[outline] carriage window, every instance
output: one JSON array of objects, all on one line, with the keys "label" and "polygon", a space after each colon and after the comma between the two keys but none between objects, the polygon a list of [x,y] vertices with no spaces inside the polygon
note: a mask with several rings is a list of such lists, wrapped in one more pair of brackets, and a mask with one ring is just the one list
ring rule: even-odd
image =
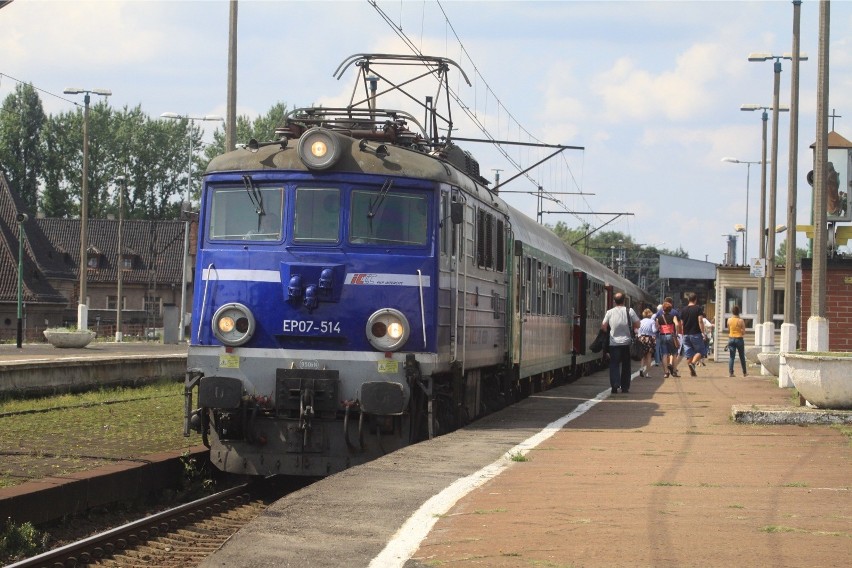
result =
[{"label": "carriage window", "polygon": [[427,243],[427,218],[428,206],[426,196],[412,194],[357,190],[352,192],[351,199],[350,242],[361,244],[378,244],[421,245]]},{"label": "carriage window", "polygon": [[505,268],[505,226],[503,220],[498,219],[496,226],[497,233],[496,236],[496,270],[499,272],[503,272]]},{"label": "carriage window", "polygon": [[212,194],[209,229],[208,235],[211,240],[246,240],[279,241],[282,236],[282,215],[284,200],[283,188],[266,187],[257,189],[257,195],[252,195],[243,187],[235,188],[215,188]]},{"label": "carriage window", "polygon": [[296,194],[294,228],[294,241],[303,242],[313,242],[336,243],[339,238],[340,205],[339,190],[335,188],[298,188]]}]

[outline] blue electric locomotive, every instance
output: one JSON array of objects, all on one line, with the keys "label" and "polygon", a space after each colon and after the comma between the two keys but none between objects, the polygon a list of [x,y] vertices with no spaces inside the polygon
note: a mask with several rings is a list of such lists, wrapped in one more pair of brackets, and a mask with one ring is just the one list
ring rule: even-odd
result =
[{"label": "blue electric locomotive", "polygon": [[343,108],[312,108],[291,110],[275,141],[251,144],[213,159],[205,172],[201,200],[186,392],[186,434],[192,426],[201,432],[215,466],[226,472],[251,475],[327,475],[417,441],[446,432],[575,372],[577,355],[574,335],[577,276],[568,249],[554,234],[505,204],[487,185],[471,155],[437,134],[438,114],[429,96],[424,104],[429,132],[409,113],[376,108],[376,87],[379,65],[420,64],[446,88],[450,59],[418,56],[356,55],[344,64],[359,67],[367,92],[364,100]]}]

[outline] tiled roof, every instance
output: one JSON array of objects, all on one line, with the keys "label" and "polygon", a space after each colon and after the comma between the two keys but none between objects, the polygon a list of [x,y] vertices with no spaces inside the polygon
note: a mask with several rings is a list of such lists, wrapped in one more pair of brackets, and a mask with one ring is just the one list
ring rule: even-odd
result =
[{"label": "tiled roof", "polygon": [[[184,232],[184,222],[172,220],[164,221],[124,220],[122,248],[124,255],[133,257],[133,268],[123,270],[122,278],[125,283],[146,283],[153,279],[159,282],[180,283],[182,279],[182,267]],[[88,225],[89,254],[100,255],[98,268],[88,270],[88,282],[117,282],[118,220],[104,219],[90,219]],[[79,265],[80,219],[39,219],[38,224],[51,242],[63,246],[72,260],[75,276]]]},{"label": "tiled roof", "polygon": [[73,279],[74,275],[62,261],[43,253],[52,247],[39,228],[33,214],[25,211],[22,203],[16,193],[12,192],[4,175],[0,172],[0,302],[17,302],[19,232],[16,217],[20,212],[26,212],[30,217],[24,224],[23,301],[27,303],[66,303],[66,299],[52,286],[50,279]]},{"label": "tiled roof", "polygon": [[[25,211],[31,218],[24,223],[24,302],[68,303],[53,286],[50,281],[78,279],[80,247],[80,219],[35,219],[34,213]],[[124,283],[181,283],[182,277],[184,222],[172,220],[165,221],[125,220],[123,224],[123,236],[122,249],[125,256],[133,257],[133,268],[121,271]],[[0,171],[0,302],[17,302],[18,235],[17,214],[23,210],[23,205]],[[117,282],[118,220],[90,219],[88,225],[89,253],[100,254],[98,268],[87,270],[87,282]]]}]

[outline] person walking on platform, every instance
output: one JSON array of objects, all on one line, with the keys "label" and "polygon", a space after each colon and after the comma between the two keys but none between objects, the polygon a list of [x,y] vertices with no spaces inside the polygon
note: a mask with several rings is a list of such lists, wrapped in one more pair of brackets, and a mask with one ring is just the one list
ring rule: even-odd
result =
[{"label": "person walking on platform", "polygon": [[667,371],[664,372],[664,379],[671,375],[675,377],[679,376],[673,365],[679,349],[678,337],[677,332],[679,324],[678,316],[672,314],[674,311],[671,302],[665,300],[661,313],[654,319],[657,325],[659,330],[658,344],[661,346],[662,364]]},{"label": "person walking on platform", "polygon": [[697,295],[693,292],[688,295],[688,305],[680,311],[680,318],[683,328],[683,337],[684,355],[687,360],[691,376],[697,376],[696,369],[696,365],[706,354],[706,346],[703,326],[703,322],[705,315],[702,307],[697,304]]},{"label": "person walking on platform", "polygon": [[[705,316],[703,320],[704,325],[703,329],[704,333],[704,337],[706,348],[706,353],[712,353],[714,346],[714,323]],[[700,361],[701,366],[706,366],[704,359]]]},{"label": "person walking on platform", "polygon": [[649,371],[652,359],[656,350],[656,338],[658,330],[655,320],[653,318],[653,312],[647,308],[642,313],[643,318],[640,323],[638,331],[638,339],[644,350],[644,354],[639,372],[640,377],[649,377]]},{"label": "person walking on platform", "polygon": [[[659,340],[659,329],[658,330],[655,343],[654,358],[653,366],[663,366],[663,358],[661,352],[661,344]],[[657,307],[657,311],[654,315],[655,324],[656,323],[656,319],[662,312],[663,304],[659,304]]]},{"label": "person walking on platform", "polygon": [[[678,370],[678,366],[680,362],[683,348],[682,337],[682,322],[680,319],[680,314],[678,309],[674,307],[674,302],[673,298],[668,296],[664,298],[663,304],[668,303],[672,306],[668,315],[669,322],[673,318],[677,319],[676,329],[673,344],[675,350],[668,353],[671,355],[669,362],[663,367],[668,368],[670,375],[679,378]],[[663,310],[661,305],[655,315],[655,322],[662,315]],[[658,344],[660,343],[658,337]]]},{"label": "person walking on platform", "polygon": [[740,311],[739,306],[733,306],[732,311],[732,317],[727,320],[727,325],[729,336],[727,347],[729,354],[729,376],[734,377],[734,370],[735,352],[738,353],[743,373],[743,377],[747,377],[747,368],[745,356],[745,347],[744,342],[745,324],[744,320],[739,317]]},{"label": "person walking on platform", "polygon": [[622,393],[628,393],[631,381],[631,369],[630,346],[632,339],[631,327],[638,330],[640,320],[634,310],[624,305],[625,298],[622,293],[616,293],[613,298],[615,306],[607,311],[601,325],[601,330],[605,331],[609,330],[610,338],[609,352],[610,360],[609,365],[611,393],[616,394],[620,386]]}]

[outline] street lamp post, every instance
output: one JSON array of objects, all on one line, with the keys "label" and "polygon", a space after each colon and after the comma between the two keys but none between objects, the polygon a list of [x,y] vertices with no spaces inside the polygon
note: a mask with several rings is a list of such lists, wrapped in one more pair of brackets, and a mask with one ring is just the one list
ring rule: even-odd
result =
[{"label": "street lamp post", "polygon": [[[766,166],[769,162],[767,158],[767,134],[768,110],[775,108],[754,104],[743,104],[740,111],[751,111],[762,110],[762,132],[761,169],[760,217],[759,249],[757,258],[762,259],[765,271],[768,257],[766,242],[766,228],[767,224],[766,215]],[[758,345],[762,345],[761,340],[762,336],[758,331],[763,324],[765,317],[765,291],[766,277],[762,276],[758,288],[757,323],[755,327],[755,338]],[[781,112],[788,111],[788,106],[778,108]]]},{"label": "street lamp post", "polygon": [[[776,55],[765,53],[751,53],[748,57],[749,61],[756,62],[774,60],[773,108],[772,147],[769,207],[769,227],[775,227],[776,221],[777,177],[778,136],[778,124],[780,85],[781,59],[793,60],[792,54]],[[774,346],[774,301],[775,247],[775,232],[770,229],[767,239],[767,252],[764,303],[764,325],[770,324],[771,333],[764,331],[769,347]],[[807,55],[799,54],[798,61],[807,60]]]},{"label": "street lamp post", "polygon": [[[163,112],[160,117],[176,120],[189,120],[189,143],[188,174],[186,192],[184,200],[188,207],[190,206],[192,181],[192,154],[193,150],[192,137],[192,133],[195,121],[223,121],[222,117],[215,115],[207,115],[199,117],[178,114],[171,112]],[[186,295],[187,284],[189,236],[190,224],[188,217],[185,223],[184,245],[180,310],[178,336],[179,341],[185,341],[185,329]],[[182,204],[182,213],[184,212]]]},{"label": "street lamp post", "polygon": [[86,297],[87,265],[88,233],[87,229],[88,213],[88,125],[90,94],[95,94],[107,97],[112,95],[111,91],[106,89],[87,89],[71,87],[64,89],[64,94],[84,94],[83,135],[83,156],[81,194],[80,231],[79,292],[78,315],[78,329],[83,330],[88,329],[88,315]]},{"label": "street lamp post", "polygon": [[116,321],[115,342],[123,342],[122,323],[122,307],[123,267],[123,196],[126,190],[126,180],[125,176],[117,176],[116,181],[119,181],[119,216],[118,220],[117,257],[116,269],[117,273]]},{"label": "street lamp post", "polygon": [[[786,220],[788,231],[785,250],[784,307],[784,321],[781,328],[779,351],[783,353],[795,351],[800,323],[796,308],[796,275],[797,269],[796,252],[797,167],[798,145],[799,91],[800,33],[801,21],[801,0],[792,0],[794,11],[791,75],[790,118],[787,201],[787,215]],[[788,377],[786,370],[786,360],[781,358],[778,376],[779,387],[792,387],[793,383]]]},{"label": "street lamp post", "polygon": [[17,348],[21,350],[22,346],[23,327],[22,323],[23,319],[23,264],[24,240],[23,223],[28,220],[28,215],[24,213],[20,213],[15,217],[18,224],[19,242],[17,296]]},{"label": "street lamp post", "polygon": [[732,157],[723,157],[721,161],[725,162],[743,164],[747,164],[747,182],[745,206],[745,225],[743,231],[736,230],[743,233],[743,265],[747,265],[749,256],[747,256],[748,248],[749,210],[750,175],[750,166],[753,164],[761,164],[761,161],[744,161],[736,159]]}]

